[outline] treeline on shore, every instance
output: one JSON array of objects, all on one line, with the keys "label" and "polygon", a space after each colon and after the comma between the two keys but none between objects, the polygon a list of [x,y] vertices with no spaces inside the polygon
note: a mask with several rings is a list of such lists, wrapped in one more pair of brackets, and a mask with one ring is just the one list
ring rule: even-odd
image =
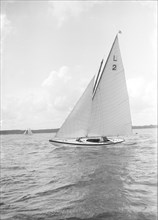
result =
[{"label": "treeline on shore", "polygon": [[158,126],[158,125],[145,125],[141,126],[132,126],[133,129],[140,129],[153,128],[157,128]]},{"label": "treeline on shore", "polygon": [[[24,134],[25,130],[0,130],[0,135],[15,134]],[[58,131],[60,129],[56,128],[58,129],[44,129],[32,130],[32,133],[54,133]],[[158,126],[156,125],[145,125],[141,126],[132,126],[133,129],[140,129],[153,128],[157,128]]]}]

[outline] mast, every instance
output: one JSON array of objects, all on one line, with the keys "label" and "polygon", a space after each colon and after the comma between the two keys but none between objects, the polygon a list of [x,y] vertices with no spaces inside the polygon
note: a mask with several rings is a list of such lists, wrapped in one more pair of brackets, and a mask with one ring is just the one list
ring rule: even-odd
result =
[{"label": "mast", "polygon": [[94,92],[95,91],[98,80],[98,78],[99,78],[102,66],[104,60],[102,58],[102,61],[101,61],[99,69],[95,82],[93,89],[93,94]]},{"label": "mast", "polygon": [[[118,33],[120,32],[118,32],[115,38],[112,46],[109,54],[105,64],[104,65],[103,69],[100,75],[100,77],[97,84],[96,86],[95,84],[96,88],[94,88],[94,90],[92,98],[93,99],[95,95],[99,84],[102,77],[103,73],[105,69],[110,56],[112,50],[116,40],[118,37]],[[98,78],[100,71],[99,72],[97,78]],[[102,59],[102,61],[103,61],[103,60]],[[101,62],[101,64],[102,64],[102,63]],[[101,69],[101,68],[100,67],[100,69]]]}]

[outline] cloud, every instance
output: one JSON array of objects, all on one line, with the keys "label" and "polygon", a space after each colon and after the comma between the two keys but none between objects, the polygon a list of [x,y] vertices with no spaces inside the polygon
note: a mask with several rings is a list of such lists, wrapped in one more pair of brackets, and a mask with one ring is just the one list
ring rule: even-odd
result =
[{"label": "cloud", "polygon": [[11,31],[13,28],[11,25],[11,23],[8,19],[6,15],[7,14],[0,14],[0,19],[1,25],[0,29],[1,27],[1,34],[0,32],[1,36],[0,49],[0,54],[2,54],[3,48],[3,43],[7,36]]},{"label": "cloud", "polygon": [[71,76],[69,74],[69,68],[65,66],[64,66],[60,68],[59,72],[53,71],[51,72],[47,78],[43,81],[42,86],[50,87],[51,85],[51,87],[55,85],[58,80],[61,80],[62,83],[67,83],[71,78]]},{"label": "cloud", "polygon": [[6,15],[7,14],[2,14],[0,15],[1,25],[1,36],[3,41],[8,34],[9,34],[12,29],[11,23],[8,19]]},{"label": "cloud", "polygon": [[138,4],[140,4],[145,7],[147,7],[151,9],[155,9],[157,2],[155,1],[151,1],[145,0],[147,1],[138,1]]},{"label": "cloud", "polygon": [[147,79],[140,77],[135,77],[137,78],[132,78],[128,80],[127,79],[127,84],[129,95],[131,110],[133,120],[133,124],[144,124],[144,119],[150,123],[156,124],[156,120],[157,114],[156,116],[157,97],[157,88],[156,81],[153,80],[149,82]]},{"label": "cloud", "polygon": [[31,91],[17,97],[18,96],[9,96],[5,97],[5,99],[2,104],[2,120],[3,120],[2,124],[2,128],[5,129],[20,128],[24,129],[31,126],[36,127],[36,123],[38,124],[41,120],[46,112],[48,107],[46,97],[42,91]]},{"label": "cloud", "polygon": [[139,77],[137,78],[132,78],[128,80],[127,81],[128,88],[130,96],[133,98],[140,97],[144,89],[145,81],[143,78]]},{"label": "cloud", "polygon": [[58,71],[52,70],[47,78],[43,80],[40,88],[28,91],[24,94],[20,94],[17,96],[10,96],[3,98],[2,109],[2,118],[3,122],[2,125],[2,129],[25,129],[29,127],[33,129],[46,128],[55,128],[60,126],[63,122],[81,95],[88,83],[89,79],[84,78],[82,81],[82,74],[79,74],[78,68],[70,68],[66,66],[62,66]]},{"label": "cloud", "polygon": [[49,1],[49,3],[51,7],[51,12],[56,19],[57,19],[59,28],[62,24],[70,18],[75,17],[75,18],[77,17],[84,12],[88,11],[88,10],[94,6],[94,5],[100,3],[97,1]]},{"label": "cloud", "polygon": [[147,79],[140,77],[136,77],[138,78],[132,78],[127,81],[128,91],[129,89],[129,94],[130,98],[136,102],[137,99],[140,103],[141,106],[143,102],[146,105],[144,106],[149,106],[153,107],[156,106],[156,96],[157,94],[156,81],[152,81],[148,82]]},{"label": "cloud", "polygon": [[[46,128],[53,128],[60,127],[63,122],[78,100],[87,86],[90,79],[85,77],[87,74],[83,73],[83,71],[77,67],[71,68],[67,66],[62,66],[58,71],[52,70],[48,75],[43,81],[41,85],[38,89],[31,90],[24,94],[19,94],[19,96],[11,96],[3,98],[2,109],[2,129],[25,129],[29,127],[33,129]],[[153,80],[149,82],[145,78],[138,77],[127,80],[127,83],[129,94],[132,117],[132,121],[134,125],[138,125],[156,123],[156,114],[157,92],[156,81]]]},{"label": "cloud", "polygon": [[9,23],[7,18],[5,14],[1,14],[1,18],[0,16],[1,20],[1,29],[5,29],[3,28]]},{"label": "cloud", "polygon": [[78,72],[76,68],[72,69],[71,69],[66,66],[64,66],[59,69],[59,71],[52,71],[47,78],[43,81],[42,85],[46,92],[47,92],[49,99],[49,103],[54,106],[55,109],[59,111],[69,112],[72,108],[84,89],[86,84],[86,80],[81,80],[82,78],[81,74],[77,74]]},{"label": "cloud", "polygon": [[47,100],[49,107],[50,116],[54,122],[55,125],[56,123],[59,128],[63,122],[74,106],[82,94],[88,84],[90,78],[86,78],[84,73],[81,69],[77,67],[71,68],[66,66],[62,66],[58,71],[51,71],[47,78],[43,81],[42,86],[44,90],[47,95]]},{"label": "cloud", "polygon": [[[60,123],[61,124],[73,107],[76,102],[79,98],[85,89],[90,79],[82,77],[82,73],[74,74],[76,71],[67,67],[62,67],[57,71],[52,71],[44,81],[42,85],[47,93],[48,93],[49,101],[52,111],[57,111]],[[149,81],[145,78],[139,77],[135,77],[137,78],[132,78],[127,81],[128,90],[129,94],[130,102],[133,124],[145,124],[144,119],[146,119],[146,122],[156,124],[156,113],[157,95],[157,91],[156,80]]]}]

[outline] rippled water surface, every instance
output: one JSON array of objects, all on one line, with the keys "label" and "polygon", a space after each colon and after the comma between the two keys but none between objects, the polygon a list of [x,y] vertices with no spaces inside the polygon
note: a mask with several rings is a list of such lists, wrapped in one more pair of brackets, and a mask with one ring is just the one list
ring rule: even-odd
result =
[{"label": "rippled water surface", "polygon": [[1,153],[1,199],[0,203],[1,215],[1,219],[47,219],[62,219],[77,220],[81,219],[94,220],[102,220],[106,219],[111,220],[151,220],[156,219],[157,207],[157,179],[156,160],[157,156],[156,129],[133,130],[138,133],[127,139],[126,142],[117,145],[102,147],[66,147],[62,146],[58,147],[52,145],[47,141],[53,136],[50,134],[35,134],[31,136],[19,135],[5,135],[1,136],[2,140]]}]

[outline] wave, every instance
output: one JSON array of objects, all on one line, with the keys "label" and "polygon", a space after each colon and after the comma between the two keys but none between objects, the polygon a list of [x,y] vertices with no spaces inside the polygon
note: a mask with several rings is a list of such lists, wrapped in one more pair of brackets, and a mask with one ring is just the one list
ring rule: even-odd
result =
[{"label": "wave", "polygon": [[156,180],[157,173],[156,166],[156,153],[157,149],[155,135],[143,133],[129,138],[128,140],[120,145],[107,147],[74,147],[54,147],[47,142],[48,136],[41,134],[36,139],[36,134],[27,140],[21,136],[12,136],[11,141],[7,138],[1,151],[5,155],[2,159],[1,180],[2,191],[0,207],[1,213],[1,219],[16,220],[34,220],[38,219],[49,220],[102,220],[106,219],[111,220],[131,220],[135,219],[144,220],[146,219],[151,220],[156,219],[157,206],[156,205],[156,191],[157,187]]},{"label": "wave", "polygon": [[[61,212],[53,212],[34,214],[31,215],[27,214],[19,214],[15,215],[11,218],[7,218],[4,220],[21,220],[25,219],[30,220],[128,220],[133,220],[133,214],[132,212],[130,213],[126,211],[127,212],[122,212],[113,211],[109,212],[105,212],[97,214],[94,215],[89,217],[85,215],[83,215],[83,217],[77,217],[74,215],[73,217],[73,215],[69,217],[63,216],[61,216]],[[156,216],[154,213],[150,212],[143,212],[139,211],[141,212],[137,212],[137,216],[136,219],[143,220],[156,220]],[[31,211],[35,211],[37,210],[33,210]],[[26,210],[29,211],[31,210]],[[82,216],[81,214],[79,215]]]}]

